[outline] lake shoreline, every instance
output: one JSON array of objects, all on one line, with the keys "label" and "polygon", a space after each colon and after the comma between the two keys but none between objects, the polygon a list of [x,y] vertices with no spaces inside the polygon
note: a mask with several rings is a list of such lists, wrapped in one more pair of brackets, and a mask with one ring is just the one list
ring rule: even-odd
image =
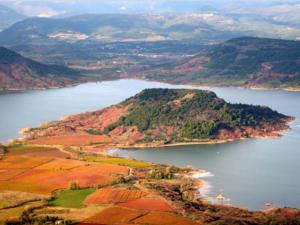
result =
[{"label": "lake shoreline", "polygon": [[76,83],[58,87],[57,86],[41,88],[28,88],[30,89],[22,88],[0,89],[0,94],[3,93],[12,93],[17,92],[32,91],[36,91],[51,90],[56,89],[69,88],[78,86],[82,84],[91,83],[98,83],[111,81],[126,80],[134,80],[163,83],[165,84],[176,85],[186,85],[198,88],[210,89],[213,88],[240,88],[252,90],[273,91],[279,91],[296,92],[300,92],[300,87],[277,87],[257,86],[235,85],[221,85],[199,84],[187,82],[175,82],[169,81],[153,80],[145,79],[138,77],[125,77],[127,78],[111,79],[107,79],[92,81],[88,81]]}]

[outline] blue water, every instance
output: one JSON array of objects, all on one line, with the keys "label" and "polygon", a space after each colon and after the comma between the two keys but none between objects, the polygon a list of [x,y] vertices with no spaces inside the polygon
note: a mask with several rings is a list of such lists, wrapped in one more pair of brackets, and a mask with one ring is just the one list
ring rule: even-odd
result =
[{"label": "blue water", "polygon": [[[284,137],[277,139],[255,139],[219,145],[206,145],[163,148],[154,150],[144,149],[136,151],[123,151],[118,154],[155,162],[167,163],[179,166],[191,165],[196,168],[204,169],[215,175],[206,179],[210,185],[208,197],[214,197],[221,193],[229,199],[228,203],[253,209],[263,209],[266,202],[273,202],[275,206],[288,206],[300,208],[300,119],[300,92],[272,91],[253,90],[236,88],[212,88],[218,95],[228,101],[235,103],[244,103],[266,105],[283,113],[297,118],[290,131],[284,133]],[[14,93],[0,93],[0,142],[5,142],[9,139],[19,137],[18,130],[25,127],[35,127],[43,122],[58,119],[67,115],[96,110],[119,102],[133,95],[146,88],[156,87],[181,88],[192,88],[188,86],[177,86],[159,83],[133,80],[123,80],[98,83],[91,83],[69,88],[41,91],[33,91]]]}]

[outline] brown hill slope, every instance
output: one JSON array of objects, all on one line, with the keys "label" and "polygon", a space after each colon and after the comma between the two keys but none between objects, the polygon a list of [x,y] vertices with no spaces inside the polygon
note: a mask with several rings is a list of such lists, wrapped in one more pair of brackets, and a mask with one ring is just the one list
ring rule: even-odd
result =
[{"label": "brown hill slope", "polygon": [[32,60],[24,57],[6,48],[0,47],[0,90],[29,89],[37,89],[48,88],[61,87],[72,84],[78,83],[80,80],[80,74],[76,71],[62,66],[52,65],[46,65]]}]

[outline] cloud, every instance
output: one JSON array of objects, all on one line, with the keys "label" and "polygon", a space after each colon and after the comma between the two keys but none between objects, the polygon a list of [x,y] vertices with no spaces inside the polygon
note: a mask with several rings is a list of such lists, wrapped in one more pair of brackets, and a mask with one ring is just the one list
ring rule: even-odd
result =
[{"label": "cloud", "polygon": [[127,6],[124,5],[120,7],[120,10],[125,11],[127,10]]}]

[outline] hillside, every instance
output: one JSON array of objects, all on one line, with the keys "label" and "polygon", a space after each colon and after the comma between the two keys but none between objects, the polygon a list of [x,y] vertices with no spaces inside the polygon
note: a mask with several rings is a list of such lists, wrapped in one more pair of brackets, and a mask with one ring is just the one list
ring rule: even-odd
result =
[{"label": "hillside", "polygon": [[0,31],[1,31],[7,28],[15,23],[20,21],[26,18],[27,17],[23,15],[18,13],[12,9],[2,5],[0,5]]},{"label": "hillside", "polygon": [[223,142],[241,139],[251,137],[279,137],[279,132],[288,128],[287,122],[293,119],[274,111],[267,107],[227,103],[222,99],[218,98],[213,92],[197,90],[155,89],[146,89],[135,96],[128,99],[121,103],[99,111],[86,113],[68,117],[67,119],[46,124],[39,128],[26,130],[27,137],[33,139],[33,143],[38,143],[65,144],[67,140],[76,141],[80,139],[85,139],[85,143],[100,143],[117,146],[135,146],[140,143],[143,146],[155,146],[169,144],[211,142]]},{"label": "hillside", "polygon": [[96,42],[116,42],[151,41],[182,40],[199,41],[205,43],[213,43],[223,41],[228,39],[247,35],[263,37],[292,39],[296,39],[300,37],[300,29],[296,27],[290,27],[286,30],[286,26],[270,21],[266,21],[246,14],[237,16],[233,15],[207,11],[197,13],[169,14],[87,14],[65,18],[58,19],[48,18],[30,18],[17,23],[0,33],[0,45],[9,46],[28,44],[42,45],[56,43],[91,41]]},{"label": "hillside", "polygon": [[183,83],[188,82],[201,84],[218,85],[228,85],[252,87],[265,87],[286,88],[284,87],[296,88],[300,88],[300,42],[276,39],[270,39],[245,37],[230,40],[224,43],[214,46],[208,51],[188,60],[182,64],[176,66],[170,70],[169,69],[151,74],[148,78],[172,82]]},{"label": "hillside", "polygon": [[0,90],[11,90],[36,89],[58,87],[62,87],[71,84],[78,83],[80,79],[79,73],[73,70],[62,66],[52,65],[48,65],[40,63],[24,57],[6,48],[0,47]]}]

